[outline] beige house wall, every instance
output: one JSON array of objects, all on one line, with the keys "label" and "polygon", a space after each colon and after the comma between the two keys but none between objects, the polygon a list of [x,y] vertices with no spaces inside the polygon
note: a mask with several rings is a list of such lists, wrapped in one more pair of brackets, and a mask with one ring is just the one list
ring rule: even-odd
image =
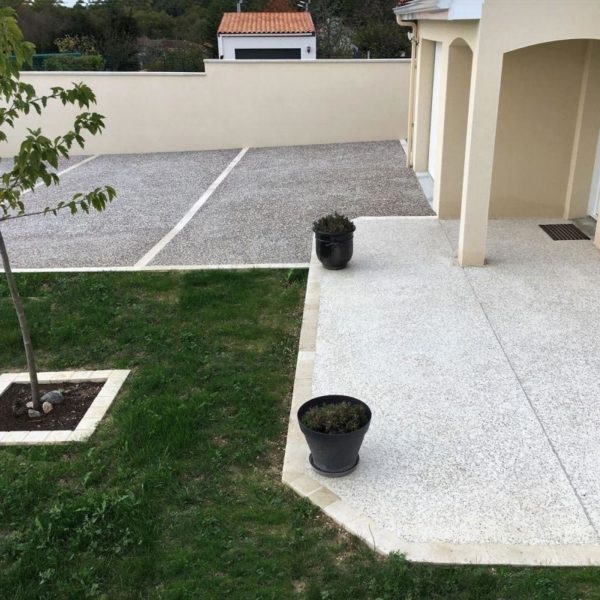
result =
[{"label": "beige house wall", "polygon": [[[414,129],[412,153],[413,157],[413,167],[416,172],[427,171],[430,135],[435,41],[442,43],[442,90],[444,90],[447,74],[449,46],[459,40],[463,40],[472,48],[476,47],[477,42],[478,22],[454,22],[450,23],[423,21],[419,25],[418,33],[417,56],[416,95],[414,117]],[[443,143],[444,118],[442,114],[439,120],[438,140],[441,147]],[[439,103],[440,109],[444,110],[445,100]]]},{"label": "beige house wall", "polygon": [[[600,37],[600,3],[596,0],[570,0],[568,4],[543,0],[512,2],[505,0],[485,0],[480,21],[445,21],[441,19],[419,20],[419,43],[442,42],[444,67],[443,113],[439,120],[441,165],[438,169],[433,205],[441,216],[461,216],[459,262],[464,265],[484,265],[488,217],[577,216],[585,214],[598,132],[600,84],[598,41]],[[466,120],[462,187],[457,184],[462,143],[457,131],[458,123],[464,120],[464,104],[452,82],[452,70],[459,64],[451,58],[450,45],[458,38],[464,40],[473,51],[470,78],[468,112]],[[414,138],[415,168],[426,163],[428,139],[424,134]],[[432,104],[426,86],[417,87],[416,114]],[[430,76],[430,60],[418,66],[423,82]],[[459,187],[461,198],[459,211],[457,199]],[[428,119],[421,113],[421,123]],[[466,80],[463,70],[459,78]],[[425,89],[422,99],[418,93]]]},{"label": "beige house wall", "polygon": [[[564,2],[549,2],[545,0],[529,0],[525,2],[511,3],[515,10],[507,10],[507,0],[487,0],[484,4],[479,29],[478,45],[472,72],[465,171],[461,209],[461,222],[459,246],[459,262],[463,265],[484,265],[490,202],[492,191],[492,178],[502,79],[502,62],[506,53],[530,46],[565,40],[596,40],[600,38],[600,2],[593,0],[570,0],[567,9]],[[575,130],[565,144],[571,146],[570,158],[572,153]],[[529,158],[526,153],[520,153],[525,163]],[[575,88],[580,89],[581,74]],[[563,189],[566,203],[566,188]]]},{"label": "beige house wall", "polygon": [[[85,149],[86,154],[164,152],[211,149],[388,140],[406,137],[410,70],[410,60],[320,60],[316,61],[213,61],[207,61],[206,74],[123,73],[23,73],[23,80],[32,83],[40,93],[49,91],[51,85],[67,86],[72,82],[83,81],[92,87],[98,98],[97,111],[105,115],[107,127],[102,136],[90,137]],[[53,136],[65,132],[76,112],[57,104],[46,110],[42,121],[34,116],[23,119],[6,144],[0,145],[0,155],[7,156],[13,154],[27,127],[42,126],[46,135]]]},{"label": "beige house wall", "polygon": [[496,137],[490,207],[490,217],[562,217],[564,212],[572,149],[587,42],[582,40],[576,40],[537,45],[505,54],[503,65],[498,121]]}]

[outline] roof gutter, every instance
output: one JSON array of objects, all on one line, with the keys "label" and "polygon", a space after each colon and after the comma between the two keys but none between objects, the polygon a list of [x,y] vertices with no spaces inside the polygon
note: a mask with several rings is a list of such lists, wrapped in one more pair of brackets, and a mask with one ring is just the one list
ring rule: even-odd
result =
[{"label": "roof gutter", "polygon": [[417,13],[430,13],[434,12],[447,11],[451,3],[451,0],[413,0],[405,4],[397,6],[393,9],[396,16],[399,17],[405,17],[410,20],[416,19],[418,18]]}]

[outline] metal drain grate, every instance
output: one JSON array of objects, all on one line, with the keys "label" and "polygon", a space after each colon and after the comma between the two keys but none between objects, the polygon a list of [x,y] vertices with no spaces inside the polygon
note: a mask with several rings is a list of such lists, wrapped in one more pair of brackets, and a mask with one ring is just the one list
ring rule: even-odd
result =
[{"label": "metal drain grate", "polygon": [[578,228],[573,224],[544,224],[539,226],[554,240],[588,240],[591,239]]}]

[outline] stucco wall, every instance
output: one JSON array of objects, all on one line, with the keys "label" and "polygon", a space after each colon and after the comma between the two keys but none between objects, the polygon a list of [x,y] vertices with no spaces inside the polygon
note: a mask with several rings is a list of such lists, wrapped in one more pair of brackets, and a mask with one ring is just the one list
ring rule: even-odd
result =
[{"label": "stucco wall", "polygon": [[[39,92],[48,91],[52,85],[68,85],[73,81],[83,81],[93,87],[98,99],[97,110],[106,116],[107,128],[103,135],[89,140],[84,153],[130,153],[329,143],[396,139],[406,137],[410,60],[320,61],[207,61],[206,74],[110,73],[26,73],[23,79],[34,84]],[[26,126],[42,126],[45,134],[51,136],[64,132],[75,112],[57,104],[47,110],[42,121],[34,116],[23,119],[7,143],[0,145],[0,155],[13,154]]]},{"label": "stucco wall", "polygon": [[587,41],[575,40],[539,45],[504,54],[491,194],[490,217],[536,216],[562,217],[564,209],[582,75]]}]

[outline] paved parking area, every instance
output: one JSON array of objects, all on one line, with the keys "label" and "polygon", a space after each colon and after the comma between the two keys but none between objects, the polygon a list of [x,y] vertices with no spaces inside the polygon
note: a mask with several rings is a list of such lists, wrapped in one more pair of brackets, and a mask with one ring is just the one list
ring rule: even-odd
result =
[{"label": "paved parking area", "polygon": [[[100,156],[88,161],[77,159],[61,166],[61,170],[80,163],[64,174],[58,188],[39,188],[27,198],[29,210],[53,204],[78,192],[109,184],[116,188],[119,198],[102,214],[70,216],[66,211],[58,216],[34,217],[6,222],[1,226],[16,268],[134,267],[153,249],[157,250],[148,262],[150,266],[307,263],[310,257],[312,220],[335,209],[352,217],[368,215],[423,215],[432,214],[413,173],[404,166],[405,158],[399,142],[382,142],[259,149],[250,149],[231,167],[240,150],[157,154]],[[196,205],[199,209],[189,218],[190,210]]]},{"label": "paved parking area", "polygon": [[236,150],[230,151],[191,153],[101,156],[76,168],[65,174],[59,187],[38,189],[27,197],[28,210],[36,210],[70,197],[75,193],[110,184],[118,191],[118,197],[104,213],[72,216],[65,210],[57,216],[39,216],[10,221],[3,225],[3,231],[15,267],[56,267],[131,266],[179,221],[181,217],[226,166],[236,154]]}]

